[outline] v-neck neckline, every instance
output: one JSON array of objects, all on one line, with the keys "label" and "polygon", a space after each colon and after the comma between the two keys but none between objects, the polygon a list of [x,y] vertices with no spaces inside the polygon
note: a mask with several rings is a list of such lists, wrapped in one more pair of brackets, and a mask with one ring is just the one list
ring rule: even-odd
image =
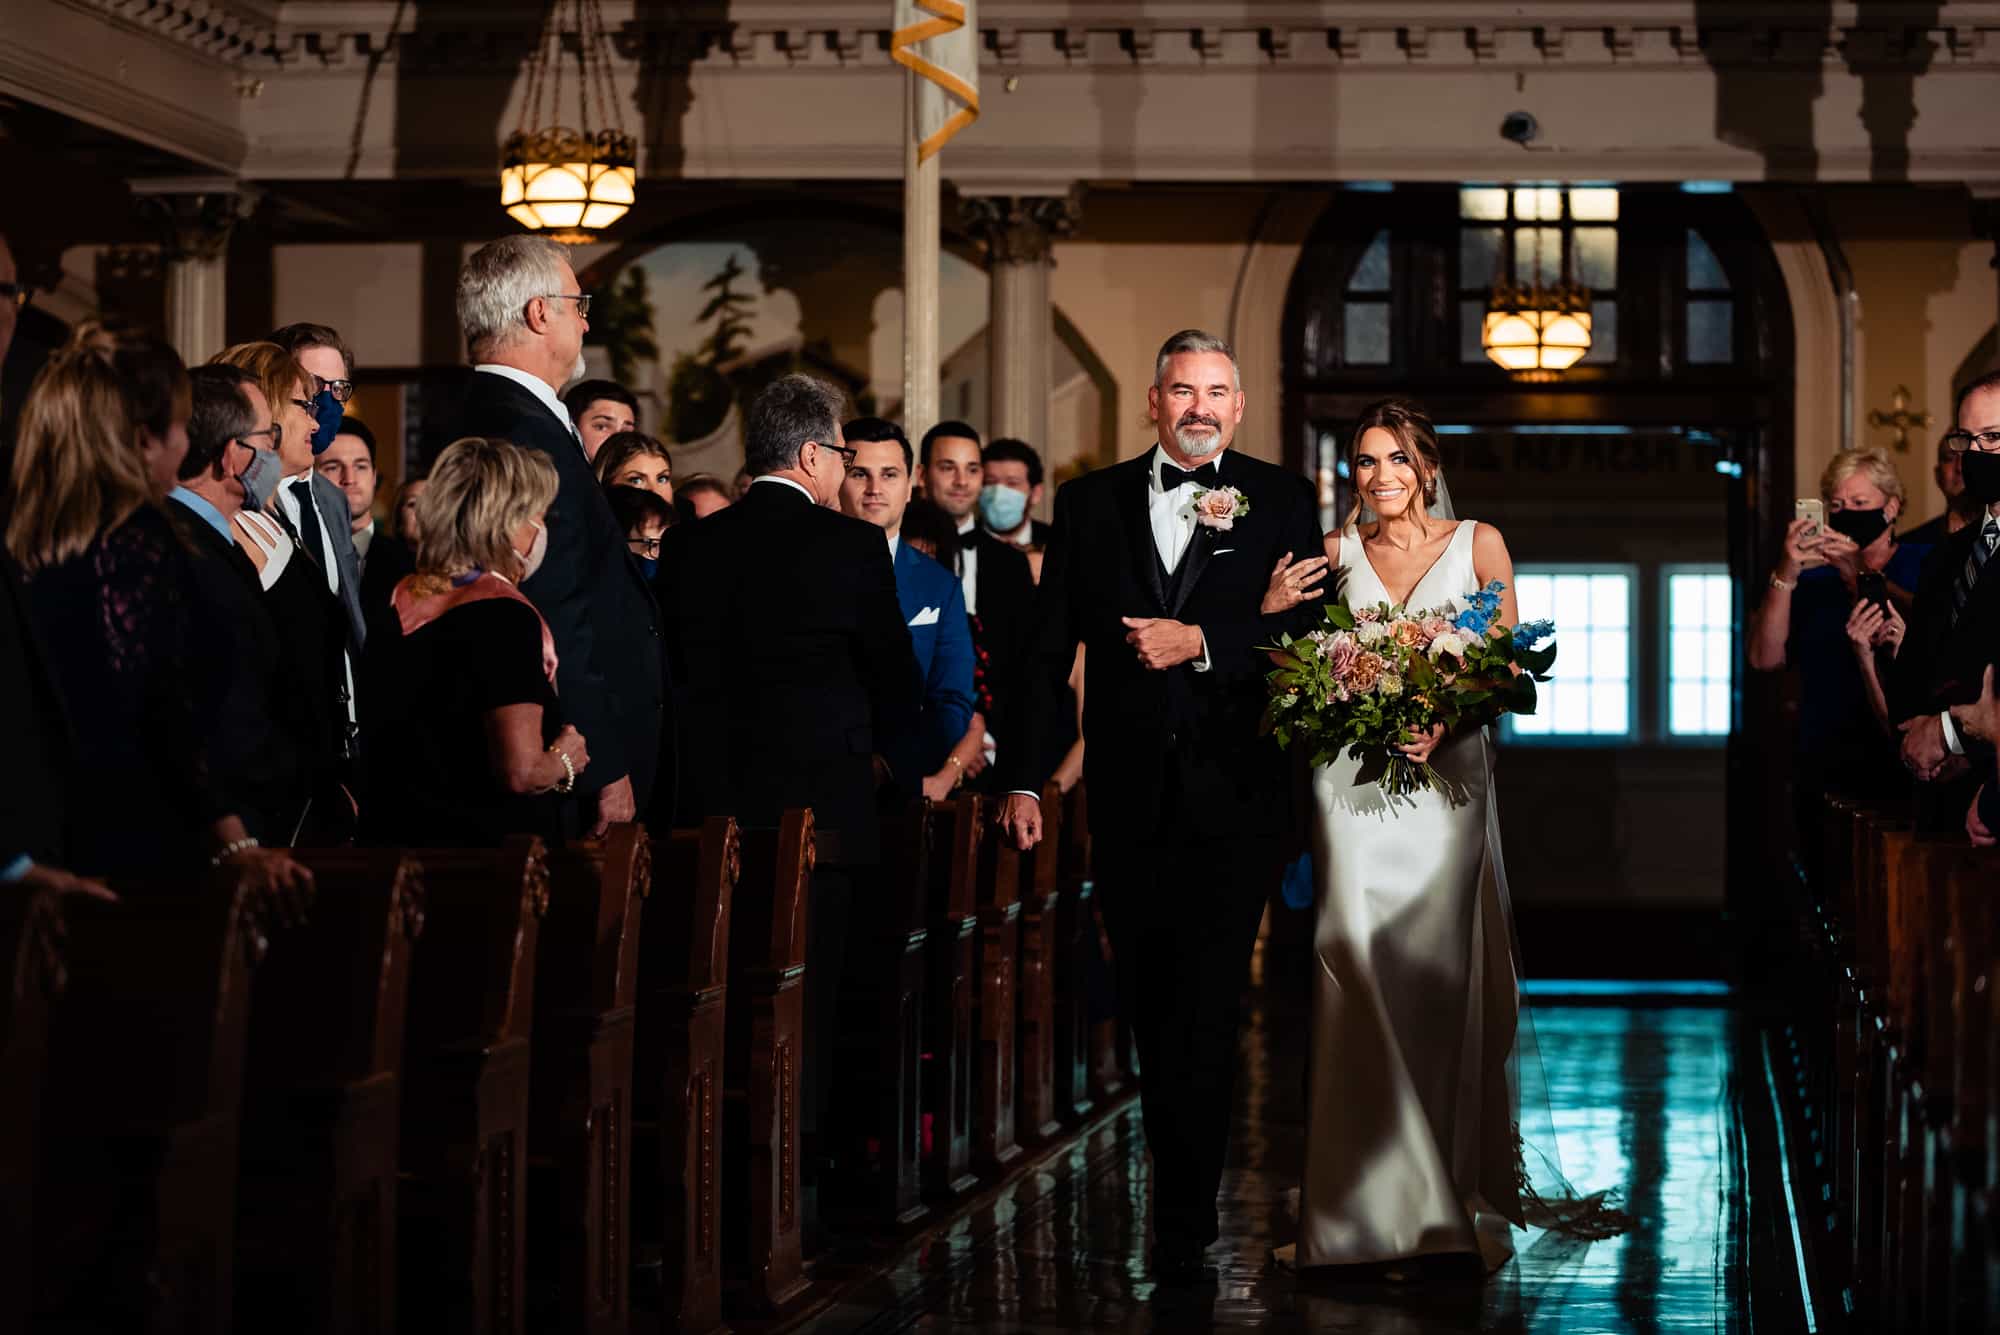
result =
[{"label": "v-neck neckline", "polygon": [[1407,607],[1418,591],[1451,551],[1463,527],[1463,521],[1456,521],[1450,536],[1438,554],[1426,567],[1405,597],[1401,599],[1396,599],[1367,549],[1365,537],[1356,529],[1356,539],[1360,545],[1362,557],[1382,591],[1389,596],[1391,605]]}]

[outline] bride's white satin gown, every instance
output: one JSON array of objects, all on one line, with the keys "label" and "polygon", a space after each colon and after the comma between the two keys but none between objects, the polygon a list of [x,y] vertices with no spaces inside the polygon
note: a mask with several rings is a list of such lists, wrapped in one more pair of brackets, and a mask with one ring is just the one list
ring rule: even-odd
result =
[{"label": "bride's white satin gown", "polygon": [[[1356,783],[1360,763],[1342,756],[1314,773],[1313,857],[1318,873],[1308,1122],[1296,1265],[1313,1266],[1382,1262],[1434,1253],[1477,1253],[1491,1269],[1512,1253],[1507,1221],[1521,1221],[1514,1107],[1507,1060],[1515,1039],[1519,997],[1490,800],[1492,750],[1485,729],[1449,739],[1431,758],[1452,791],[1391,800],[1374,782]],[[1413,609],[1463,601],[1480,587],[1472,559],[1474,521],[1461,521],[1446,549],[1406,600]],[[1351,606],[1392,600],[1351,527],[1340,541],[1337,584]]]}]

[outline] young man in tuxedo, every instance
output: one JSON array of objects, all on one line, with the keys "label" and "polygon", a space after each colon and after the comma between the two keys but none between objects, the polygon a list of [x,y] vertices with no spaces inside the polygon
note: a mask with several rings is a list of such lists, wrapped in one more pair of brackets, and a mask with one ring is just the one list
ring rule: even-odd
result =
[{"label": "young man in tuxedo", "polygon": [[836,509],[853,452],[840,435],[840,391],[797,373],[774,381],[752,402],[745,421],[746,466],[754,477],[740,501],[697,522],[676,525],[661,541],[661,595],[690,757],[682,824],[710,815],[734,815],[744,826],[776,827],[785,809],[811,807],[823,842],[809,897],[802,1120],[806,1134],[806,1178],[815,1187],[826,1166],[833,1049],[851,906],[879,860],[878,788],[889,783],[913,793],[917,776],[896,755],[916,733],[923,691],[882,530]]},{"label": "young man in tuxedo", "polygon": [[375,464],[376,444],[372,431],[358,418],[344,415],[333,443],[316,459],[315,469],[342,492],[348,502],[352,541],[360,572],[360,591],[365,616],[374,617],[378,609],[387,605],[397,581],[414,571],[414,555],[400,537],[376,519],[374,508],[379,478]]},{"label": "young man in tuxedo", "polygon": [[558,659],[557,686],[566,720],[591,740],[591,764],[576,786],[583,808],[570,814],[580,832],[598,833],[647,809],[654,784],[672,785],[675,772],[665,709],[658,610],[557,391],[565,382],[581,377],[589,297],[581,292],[564,246],[545,238],[514,234],[483,246],[461,268],[457,291],[458,316],[475,369],[467,385],[456,434],[493,437],[545,453],[556,465],[560,490],[547,518],[547,556],[521,587],[550,626]]},{"label": "young man in tuxedo", "polygon": [[[1135,459],[1076,478],[1058,492],[1027,675],[1025,731],[1031,742],[999,760],[1008,789],[1002,824],[1024,850],[1040,841],[1042,824],[1037,795],[1060,758],[1062,689],[1078,644],[1085,644],[1085,772],[1097,894],[1111,942],[1121,1008],[1139,1047],[1145,1132],[1154,1167],[1154,1274],[1168,1283],[1202,1278],[1202,1250],[1219,1236],[1217,1208],[1236,1066],[1239,1000],[1257,927],[1297,831],[1291,765],[1272,739],[1259,736],[1268,661],[1259,648],[1318,615],[1313,603],[1271,618],[1260,612],[1268,577],[1282,555],[1298,560],[1323,553],[1313,494],[1303,477],[1228,449],[1245,408],[1238,369],[1226,342],[1196,329],[1172,335],[1160,351],[1148,400],[1158,443]],[[1227,515],[1194,504],[1206,492],[1232,501]]]},{"label": "young man in tuxedo", "polygon": [[[960,535],[959,573],[966,611],[974,624],[974,641],[987,655],[986,685],[995,707],[987,722],[994,757],[1002,756],[1017,734],[1015,722],[1021,703],[1021,666],[1033,610],[1035,583],[1026,557],[1017,546],[994,536],[979,523],[979,498],[985,483],[982,450],[977,430],[962,421],[946,420],[931,427],[922,438],[919,453],[926,496],[952,518]],[[997,792],[981,755],[967,776],[984,789]]]},{"label": "young man in tuxedo", "polygon": [[1921,828],[1941,832],[1961,831],[1983,774],[1992,770],[1991,747],[1965,735],[1949,712],[1952,705],[1969,703],[1978,693],[1984,669],[2000,650],[2000,493],[2000,372],[1990,372],[1963,388],[1956,403],[1955,425],[1944,441],[1957,454],[1967,497],[1970,520],[1936,547],[1922,569],[1908,630],[1896,661],[1894,715],[1901,720],[1903,762],[1918,781],[1916,814]]}]

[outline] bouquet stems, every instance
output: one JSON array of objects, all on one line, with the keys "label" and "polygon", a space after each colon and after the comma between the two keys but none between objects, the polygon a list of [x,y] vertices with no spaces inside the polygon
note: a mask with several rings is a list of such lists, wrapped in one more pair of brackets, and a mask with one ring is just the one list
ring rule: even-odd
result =
[{"label": "bouquet stems", "polygon": [[1388,757],[1385,770],[1379,781],[1381,787],[1393,798],[1410,797],[1421,791],[1446,792],[1447,787],[1443,779],[1429,763],[1418,763],[1399,754]]}]

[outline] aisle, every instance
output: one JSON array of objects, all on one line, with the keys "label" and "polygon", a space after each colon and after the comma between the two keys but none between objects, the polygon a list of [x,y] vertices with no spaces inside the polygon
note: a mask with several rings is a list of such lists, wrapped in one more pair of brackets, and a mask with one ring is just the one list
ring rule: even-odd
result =
[{"label": "aisle", "polygon": [[1258,1010],[1246,1042],[1236,1146],[1225,1188],[1224,1243],[1210,1250],[1221,1278],[1207,1290],[1158,1290],[1145,1278],[1143,1221],[1148,1184],[1136,1104],[1105,1121],[989,1205],[975,1210],[804,1328],[815,1332],[1169,1330],[1244,1328],[1425,1334],[1452,1331],[1745,1331],[1744,1208],[1739,1127],[1732,1109],[1732,1014],[1719,1008],[1544,1004],[1536,1015],[1566,1170],[1579,1183],[1630,1179],[1639,1229],[1624,1238],[1584,1245],[1544,1235],[1517,1235],[1521,1254],[1487,1283],[1413,1290],[1376,1285],[1308,1290],[1264,1266],[1272,1239],[1287,1240],[1283,1193],[1294,1184],[1303,1128],[1299,1084],[1303,1016]]}]

